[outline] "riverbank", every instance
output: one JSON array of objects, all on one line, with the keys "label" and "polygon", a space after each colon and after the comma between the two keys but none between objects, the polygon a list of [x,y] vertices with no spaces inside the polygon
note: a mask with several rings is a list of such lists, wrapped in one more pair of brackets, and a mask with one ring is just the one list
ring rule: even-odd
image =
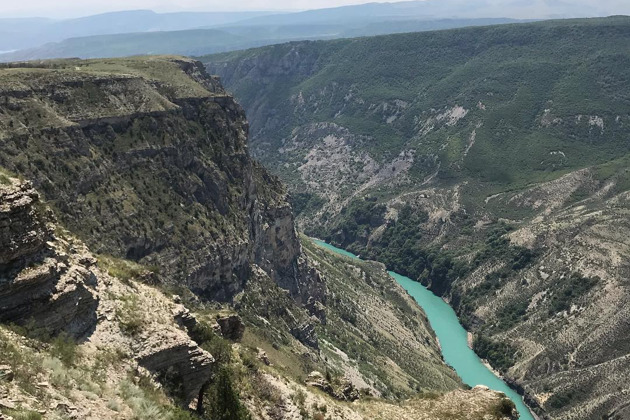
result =
[{"label": "riverbank", "polygon": [[[512,400],[516,406],[521,420],[532,420],[536,419],[521,395],[482,361],[471,348],[469,344],[469,334],[460,323],[455,312],[449,304],[421,284],[397,273],[389,271],[394,280],[399,284],[410,294],[426,314],[440,344],[444,360],[455,370],[465,384],[472,387],[483,385],[493,390],[502,392]],[[348,257],[358,259],[356,255],[328,244],[319,240],[313,240],[316,244],[329,250]]]}]

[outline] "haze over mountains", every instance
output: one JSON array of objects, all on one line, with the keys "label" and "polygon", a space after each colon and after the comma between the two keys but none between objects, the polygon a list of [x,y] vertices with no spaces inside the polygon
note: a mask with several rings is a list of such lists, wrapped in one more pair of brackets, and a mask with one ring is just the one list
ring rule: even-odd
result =
[{"label": "haze over mountains", "polygon": [[553,0],[524,1],[520,0],[481,0],[472,2],[463,0],[428,0],[390,3],[375,3],[290,13],[266,12],[205,12],[156,13],[149,10],[122,11],[64,20],[56,20],[41,18],[0,19],[0,51],[11,52],[0,55],[0,61],[8,61],[68,57],[90,58],[152,54],[170,54],[199,55],[236,50],[295,40],[328,39],[455,28],[513,22],[521,20],[578,17],[591,17],[630,13],[630,3],[614,0],[595,2],[588,0],[569,1]]}]

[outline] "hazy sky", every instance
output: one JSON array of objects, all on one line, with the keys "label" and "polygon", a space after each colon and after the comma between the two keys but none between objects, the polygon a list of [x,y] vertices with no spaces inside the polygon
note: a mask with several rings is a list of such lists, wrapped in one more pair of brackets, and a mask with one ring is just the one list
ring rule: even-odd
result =
[{"label": "hazy sky", "polygon": [[365,3],[370,0],[234,0],[230,1],[220,0],[0,0],[0,16],[12,16],[74,17],[109,11],[140,9],[151,9],[157,11],[201,10],[206,11],[257,10],[302,10]]},{"label": "hazy sky", "polygon": [[[379,1],[383,2],[388,0],[208,0],[0,0],[0,17],[31,17],[36,16],[62,18],[83,16],[110,11],[141,9],[151,9],[158,12],[181,11],[232,11],[255,10],[303,10],[364,3],[372,1]],[[488,3],[500,8],[502,4],[510,3],[536,10],[543,11],[555,4],[563,4],[570,7],[574,7],[576,11],[588,9],[602,12],[594,15],[621,13],[630,14],[630,0],[474,0],[460,0],[470,2],[471,6],[477,2]]]}]

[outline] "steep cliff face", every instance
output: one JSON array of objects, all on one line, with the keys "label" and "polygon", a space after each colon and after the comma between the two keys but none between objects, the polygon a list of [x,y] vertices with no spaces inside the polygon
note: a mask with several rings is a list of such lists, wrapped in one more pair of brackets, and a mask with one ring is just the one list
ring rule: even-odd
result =
[{"label": "steep cliff face", "polygon": [[38,194],[29,183],[5,177],[4,183],[0,184],[0,249],[0,321],[24,325],[28,324],[48,333],[57,334],[63,331],[77,338],[84,337],[92,331],[96,324],[96,310],[98,299],[95,290],[97,279],[90,267],[95,261],[91,256],[69,253],[67,244],[55,238],[47,222],[47,216],[42,212]]},{"label": "steep cliff face", "polygon": [[[192,341],[186,329],[178,323],[175,315],[180,314],[184,308],[169,301],[158,292],[146,286],[126,284],[102,271],[97,265],[97,261],[84,244],[56,225],[51,212],[42,202],[30,183],[1,174],[0,191],[0,248],[2,252],[0,270],[0,323],[19,325],[28,336],[44,341],[62,334],[84,344],[87,353],[102,355],[111,352],[133,355],[126,361],[159,376],[168,371],[176,376],[177,386],[181,386],[181,399],[186,403],[196,398],[201,388],[211,377],[214,361],[213,357]],[[2,348],[0,362],[11,361],[9,348]],[[155,308],[150,317],[139,308]],[[81,411],[84,418],[91,418],[86,405]],[[7,346],[13,340],[5,338]],[[33,382],[33,377],[25,379]],[[47,345],[39,342],[40,347]]]},{"label": "steep cliff face", "polygon": [[228,300],[242,288],[252,263],[258,263],[280,284],[288,284],[298,277],[300,248],[282,186],[254,164],[248,155],[246,142],[248,127],[243,111],[201,65],[193,61],[171,58],[143,58],[111,61],[66,61],[10,66],[0,69],[0,143],[0,165],[31,180],[58,214],[61,222],[84,240],[94,251],[134,260],[148,266],[154,266],[164,280],[184,284],[200,295],[213,300]]}]

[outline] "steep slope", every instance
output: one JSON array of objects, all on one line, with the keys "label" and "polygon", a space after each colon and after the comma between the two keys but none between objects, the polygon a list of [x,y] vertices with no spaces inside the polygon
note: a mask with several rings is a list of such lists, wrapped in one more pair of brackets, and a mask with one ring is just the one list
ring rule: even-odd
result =
[{"label": "steep slope", "polygon": [[273,419],[325,418],[368,419],[377,411],[386,419],[417,415],[432,418],[514,418],[513,404],[500,394],[483,389],[464,390],[457,376],[442,360],[437,342],[424,315],[378,264],[351,264],[309,244],[302,248],[281,183],[248,157],[247,126],[242,110],[198,62],[171,56],[121,60],[89,61],[74,60],[11,65],[0,69],[0,162],[11,170],[0,173],[0,418],[87,418],[185,419],[222,417]]},{"label": "steep slope", "polygon": [[[316,328],[322,339],[321,352],[293,332],[291,323],[310,316],[260,268],[255,269],[235,307],[244,316],[245,325],[228,305],[204,304],[184,290],[185,297],[169,296],[164,290],[145,284],[151,273],[140,265],[107,257],[95,258],[82,242],[57,225],[30,184],[3,173],[0,178],[0,220],[3,255],[0,289],[0,418],[75,418],[204,419],[203,410],[195,415],[181,407],[196,406],[213,415],[216,404],[211,390],[225,371],[234,376],[242,403],[255,418],[280,419],[323,418],[325,412],[339,419],[396,418],[514,419],[512,403],[500,394],[479,387],[469,391],[461,390],[455,373],[442,362],[437,344],[424,315],[379,264],[354,263],[319,249],[304,237],[309,259],[323,270],[334,305],[319,310],[326,313]],[[379,398],[356,402],[352,407],[342,402],[360,400],[359,387],[363,395],[398,397],[421,393],[402,405]],[[300,382],[308,375],[306,386]]]},{"label": "steep slope", "polygon": [[86,62],[64,61],[0,69],[0,87],[3,99],[0,109],[0,165],[31,180],[57,212],[61,222],[78,235],[95,251],[134,260],[155,268],[164,280],[189,286],[193,291],[212,299],[229,299],[242,288],[250,264],[255,263],[265,268],[279,284],[293,283],[298,271],[299,242],[293,227],[292,215],[281,185],[256,165],[247,154],[247,123],[240,107],[225,93],[216,80],[206,77],[202,67],[190,60],[146,58],[121,61]]},{"label": "steep slope", "polygon": [[613,385],[627,381],[630,370],[622,364],[627,356],[627,327],[621,319],[628,293],[625,283],[627,256],[626,214],[628,131],[627,47],[630,40],[630,21],[626,16],[604,19],[560,21],[324,42],[294,43],[204,58],[210,72],[219,74],[246,109],[252,124],[252,152],[288,183],[302,228],[311,233],[386,264],[389,268],[420,281],[450,301],[475,337],[475,350],[521,386],[553,419],[624,418],[628,400],[626,390]]}]

